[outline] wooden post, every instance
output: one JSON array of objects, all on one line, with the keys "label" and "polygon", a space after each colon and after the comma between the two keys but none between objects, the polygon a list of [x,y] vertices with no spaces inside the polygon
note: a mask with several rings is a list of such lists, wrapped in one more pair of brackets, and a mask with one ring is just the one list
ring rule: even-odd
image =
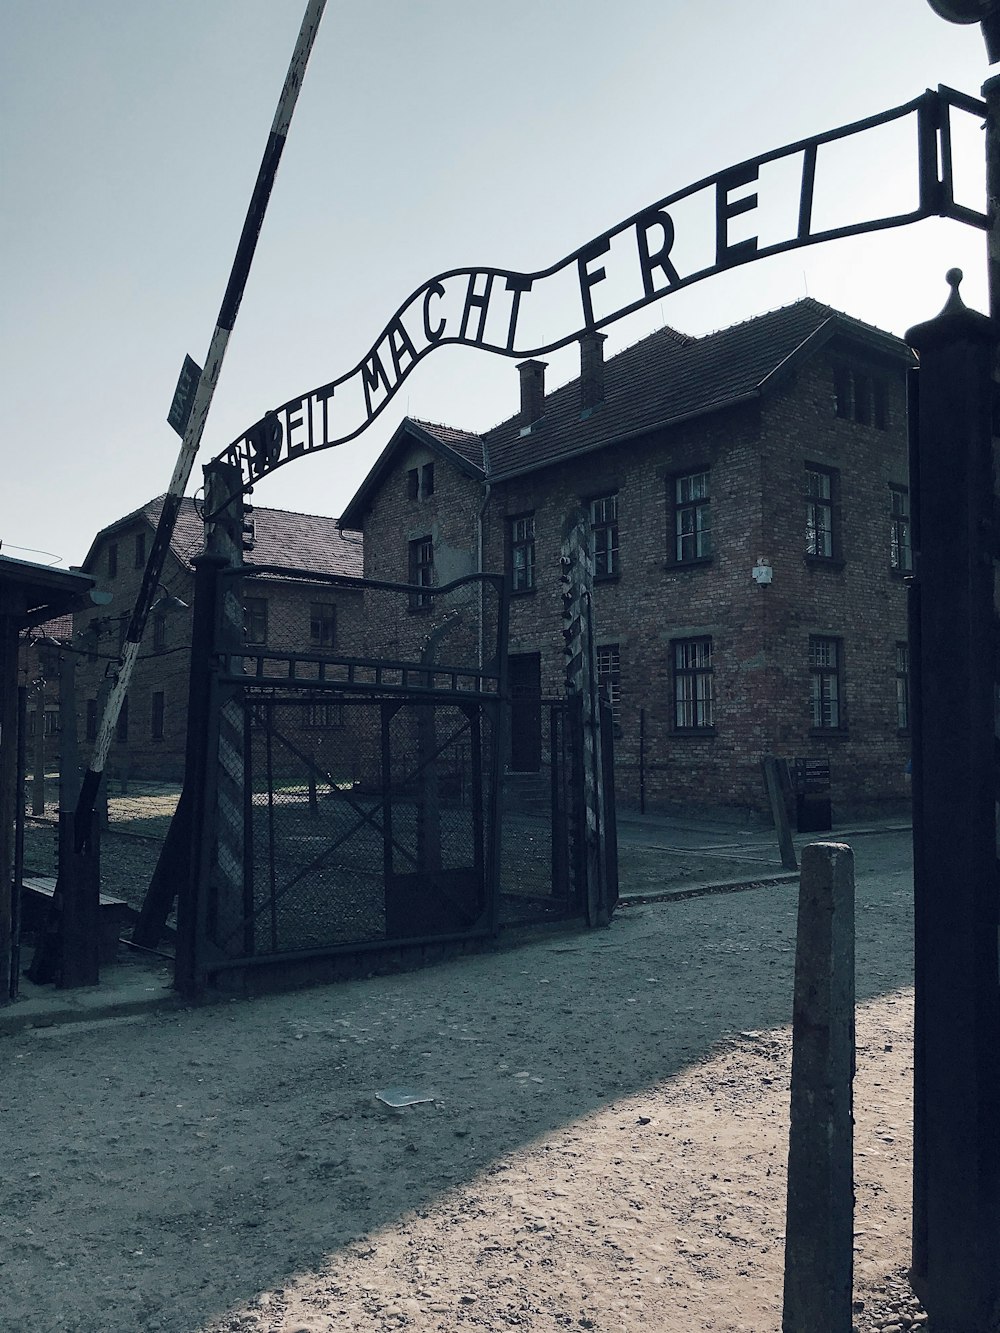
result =
[{"label": "wooden post", "polygon": [[45,804],[45,765],[46,759],[45,748],[45,679],[40,676],[36,683],[34,694],[35,709],[34,718],[33,757],[34,761],[32,785],[32,816],[44,816]]},{"label": "wooden post", "polygon": [[[778,837],[781,864],[785,869],[794,870],[798,868],[792,835],[785,790],[788,781],[787,774],[787,763],[772,756],[768,755],[761,759],[767,793]],[[785,763],[784,782],[783,784],[780,763]]]},{"label": "wooden post", "polygon": [[852,848],[840,843],[814,843],[803,849],[798,914],[793,1021],[793,1044],[782,1332],[787,1333],[851,1333],[853,1268],[853,1081],[855,1057],[854,1020],[854,869]]}]

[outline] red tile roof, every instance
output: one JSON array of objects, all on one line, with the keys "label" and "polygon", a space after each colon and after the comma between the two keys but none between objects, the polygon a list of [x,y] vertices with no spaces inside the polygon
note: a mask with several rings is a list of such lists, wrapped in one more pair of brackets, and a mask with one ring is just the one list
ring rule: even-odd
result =
[{"label": "red tile roof", "polygon": [[491,478],[499,480],[551,464],[759,397],[811,353],[834,339],[865,347],[870,355],[899,364],[913,364],[913,355],[900,339],[810,298],[805,299],[703,337],[692,337],[665,326],[604,363],[604,401],[587,413],[581,411],[580,377],[545,395],[543,418],[525,435],[519,413],[480,435],[457,428],[405,418],[345,510],[341,522],[361,525],[370,502],[393,463],[400,442],[406,437],[428,443],[472,475],[483,477],[486,458]]},{"label": "red tile roof", "polygon": [[[362,577],[362,536],[360,532],[340,529],[335,518],[255,506],[251,515],[254,525],[254,545],[243,554],[246,565],[278,565],[349,577]],[[171,543],[171,551],[186,568],[191,568],[191,559],[202,551],[204,544],[204,528],[192,498],[186,497],[181,503]],[[161,495],[103,529],[96,535],[83,567],[89,568],[102,542],[143,519],[155,530],[165,497]]]},{"label": "red tile roof", "polygon": [[498,478],[546,466],[565,458],[722,409],[759,396],[767,384],[831,338],[840,337],[865,344],[873,351],[897,360],[912,361],[912,355],[900,340],[811,299],[805,299],[704,337],[687,337],[665,327],[606,361],[604,402],[587,415],[582,414],[579,377],[546,395],[544,418],[526,435],[522,435],[519,414],[483,433],[493,475]]}]

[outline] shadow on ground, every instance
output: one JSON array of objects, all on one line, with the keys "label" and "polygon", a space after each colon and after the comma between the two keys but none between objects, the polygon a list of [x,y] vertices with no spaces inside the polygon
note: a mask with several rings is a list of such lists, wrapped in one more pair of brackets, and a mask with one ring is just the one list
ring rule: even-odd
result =
[{"label": "shadow on ground", "polygon": [[[321,1263],[328,1254],[397,1220],[523,1146],[611,1102],[660,1084],[743,1032],[786,1025],[791,1015],[796,888],[785,884],[750,891],[622,909],[608,931],[545,936],[515,951],[457,960],[437,968],[280,996],[161,1014],[122,1026],[26,1033],[5,1043],[7,1279],[0,1297],[0,1324],[10,1329],[68,1329],[83,1333],[192,1333]],[[857,839],[858,1002],[910,983],[912,943],[909,837],[895,834]],[[376,1090],[402,1083],[434,1094],[436,1102],[397,1114],[374,1099]]]}]

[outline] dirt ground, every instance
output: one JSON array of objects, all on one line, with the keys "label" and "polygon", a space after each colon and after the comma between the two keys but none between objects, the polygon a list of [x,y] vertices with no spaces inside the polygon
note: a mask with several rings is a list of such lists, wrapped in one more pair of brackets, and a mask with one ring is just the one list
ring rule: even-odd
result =
[{"label": "dirt ground", "polygon": [[[465,958],[420,972],[114,1022],[27,1031],[2,1042],[4,1282],[0,1291],[0,1328],[29,1333],[298,1333],[343,1330],[597,1329],[775,1333],[780,1327],[796,886],[778,885],[745,892],[623,908],[607,931],[544,935],[516,950]],[[899,1277],[908,1256],[912,997],[909,839],[903,833],[857,839],[856,1326],[864,1333],[922,1322]],[[386,1107],[375,1094],[400,1086],[432,1099],[403,1110]]]}]

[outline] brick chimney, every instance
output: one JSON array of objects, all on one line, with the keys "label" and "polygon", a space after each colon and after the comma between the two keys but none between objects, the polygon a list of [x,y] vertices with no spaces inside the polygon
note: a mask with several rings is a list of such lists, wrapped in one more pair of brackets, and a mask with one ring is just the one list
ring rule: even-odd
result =
[{"label": "brick chimney", "polygon": [[547,363],[536,360],[529,360],[518,364],[517,369],[520,375],[520,397],[521,401],[520,416],[522,428],[529,427],[543,416],[544,408],[544,375]]},{"label": "brick chimney", "polygon": [[581,361],[581,410],[585,413],[604,401],[604,371],[603,344],[607,336],[595,330],[588,330],[580,337]]}]

